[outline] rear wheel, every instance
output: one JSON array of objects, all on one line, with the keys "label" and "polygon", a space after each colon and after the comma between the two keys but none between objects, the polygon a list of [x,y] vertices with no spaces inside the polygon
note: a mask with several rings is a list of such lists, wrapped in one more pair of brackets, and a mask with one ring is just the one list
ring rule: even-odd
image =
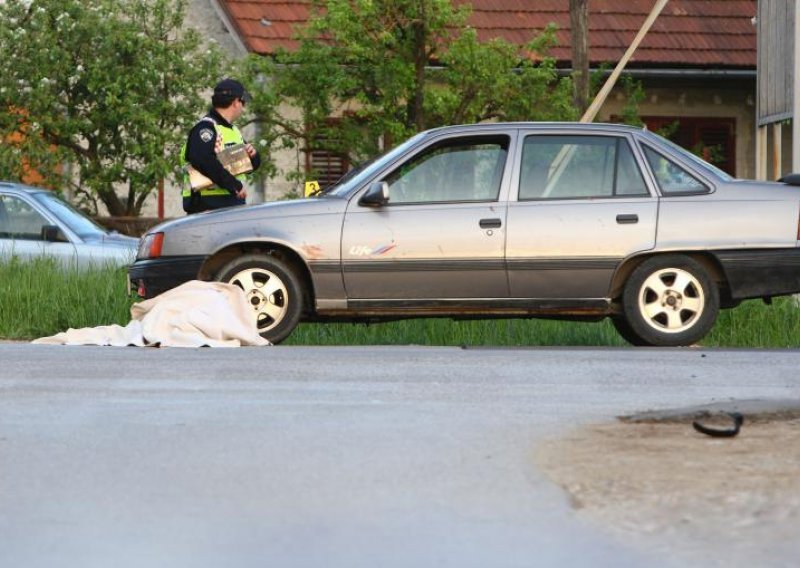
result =
[{"label": "rear wheel", "polygon": [[635,269],[625,285],[622,298],[623,322],[615,322],[615,327],[624,338],[635,345],[670,346],[690,345],[698,341],[711,330],[719,311],[719,290],[703,266],[691,258],[681,255],[664,255],[648,259]]},{"label": "rear wheel", "polygon": [[290,266],[277,256],[266,254],[248,254],[237,258],[225,265],[219,272],[216,279],[221,282],[233,284],[242,289],[252,310],[252,314],[260,335],[273,343],[278,343],[288,337],[297,325],[301,316],[303,299],[300,282]]}]

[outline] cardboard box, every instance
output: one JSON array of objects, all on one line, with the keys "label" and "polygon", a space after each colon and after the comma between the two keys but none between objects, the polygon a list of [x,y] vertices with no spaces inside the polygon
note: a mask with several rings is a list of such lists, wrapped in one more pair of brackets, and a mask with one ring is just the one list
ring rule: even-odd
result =
[{"label": "cardboard box", "polygon": [[[245,144],[237,144],[225,148],[217,154],[217,157],[225,169],[230,173],[235,176],[252,172],[253,168],[251,160],[245,149]],[[188,164],[186,168],[189,175],[189,180],[190,186],[193,191],[198,191],[215,185],[210,179]]]}]

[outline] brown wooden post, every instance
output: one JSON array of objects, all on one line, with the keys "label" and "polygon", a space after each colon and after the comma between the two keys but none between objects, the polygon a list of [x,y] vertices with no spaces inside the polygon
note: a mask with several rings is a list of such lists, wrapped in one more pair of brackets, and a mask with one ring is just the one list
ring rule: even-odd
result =
[{"label": "brown wooden post", "polygon": [[776,180],[781,177],[782,165],[782,126],[780,122],[777,122],[773,124],[772,132],[773,130],[773,142],[772,179]]},{"label": "brown wooden post", "polygon": [[582,115],[588,107],[589,89],[588,22],[589,13],[588,0],[570,0],[570,17],[572,53],[572,59],[574,90],[574,104]]},{"label": "brown wooden post", "polygon": [[660,13],[666,5],[669,0],[657,0],[651,12],[646,19],[644,23],[625,53],[604,85],[580,120],[581,123],[592,122],[615,84],[622,71]]}]

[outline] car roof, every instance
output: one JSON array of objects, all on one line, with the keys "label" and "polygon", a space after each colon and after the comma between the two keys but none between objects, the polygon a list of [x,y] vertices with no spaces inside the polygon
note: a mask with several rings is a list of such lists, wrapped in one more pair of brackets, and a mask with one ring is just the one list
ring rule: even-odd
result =
[{"label": "car roof", "polygon": [[0,190],[8,190],[24,194],[31,194],[51,191],[43,188],[35,187],[13,182],[0,181]]},{"label": "car roof", "polygon": [[455,132],[479,132],[483,130],[510,129],[517,129],[521,128],[530,129],[559,129],[583,131],[608,131],[609,129],[624,132],[636,132],[638,133],[647,132],[646,128],[617,123],[590,123],[568,122],[496,122],[492,123],[466,124],[447,126],[431,129],[425,132],[427,134],[437,134]]}]

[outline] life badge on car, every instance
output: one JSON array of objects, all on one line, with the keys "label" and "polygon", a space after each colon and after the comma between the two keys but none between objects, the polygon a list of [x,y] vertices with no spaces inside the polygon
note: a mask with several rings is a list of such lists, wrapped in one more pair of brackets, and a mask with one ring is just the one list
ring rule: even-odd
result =
[{"label": "life badge on car", "polygon": [[349,252],[351,256],[379,256],[387,253],[397,247],[396,242],[391,242],[391,243],[374,247],[366,245],[355,245],[350,248]]}]

